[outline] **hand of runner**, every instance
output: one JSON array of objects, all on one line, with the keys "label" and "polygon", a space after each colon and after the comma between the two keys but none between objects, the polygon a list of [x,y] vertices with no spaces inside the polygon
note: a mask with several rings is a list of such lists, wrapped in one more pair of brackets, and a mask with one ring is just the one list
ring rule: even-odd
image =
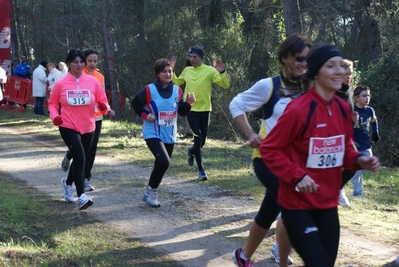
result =
[{"label": "hand of runner", "polygon": [[249,137],[248,136],[249,146],[253,148],[258,148],[260,145],[262,141],[262,140],[259,135],[254,132],[253,131]]},{"label": "hand of runner", "polygon": [[191,105],[196,101],[194,93],[187,93],[186,98],[186,102]]},{"label": "hand of runner", "polygon": [[318,190],[319,185],[314,182],[313,179],[309,178],[311,177],[307,175],[305,175],[305,177],[296,185],[295,190],[299,192],[308,193],[312,193]]},{"label": "hand of runner", "polygon": [[150,113],[147,115],[147,116],[146,120],[150,122],[153,122],[156,118],[154,114]]}]

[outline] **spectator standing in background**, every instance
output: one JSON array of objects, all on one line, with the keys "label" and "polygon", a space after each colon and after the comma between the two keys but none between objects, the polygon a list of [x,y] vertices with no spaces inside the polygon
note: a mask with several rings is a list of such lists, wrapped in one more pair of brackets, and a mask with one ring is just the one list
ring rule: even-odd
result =
[{"label": "spectator standing in background", "polygon": [[[377,118],[374,109],[369,105],[371,96],[370,92],[370,88],[366,86],[357,86],[354,91],[353,96],[355,103],[354,111],[358,113],[358,119],[354,125],[354,140],[357,148],[359,152],[363,154],[364,156],[369,157],[373,155],[371,146],[370,137],[372,142],[376,143],[380,140]],[[355,173],[351,180],[353,185],[353,197],[363,197],[363,170],[360,170]],[[372,129],[372,136],[370,136],[370,125]]]},{"label": "spectator standing in background", "polygon": [[33,72],[32,85],[32,96],[35,97],[34,110],[34,116],[42,116],[46,115],[44,112],[43,107],[43,103],[47,93],[46,91],[47,79],[45,71],[47,66],[47,62],[43,60]]},{"label": "spectator standing in background", "polygon": [[49,72],[47,79],[49,84],[48,89],[51,95],[51,93],[55,84],[61,77],[61,72],[56,68],[55,67],[54,63],[50,62],[47,65],[47,69]]},{"label": "spectator standing in background", "polygon": [[30,71],[30,66],[27,61],[27,56],[24,54],[23,53],[20,57],[20,62],[15,68],[13,74],[14,76],[22,78],[31,78]]},{"label": "spectator standing in background", "polygon": [[7,82],[7,77],[6,72],[0,65],[0,101],[4,100],[3,99],[4,84]]},{"label": "spectator standing in background", "polygon": [[[19,57],[20,63],[14,68],[13,75],[20,78],[24,78],[31,79],[30,66],[27,61],[27,57],[25,54],[21,54],[20,59]],[[16,104],[14,102],[10,101],[9,100],[8,104],[12,105]],[[27,105],[25,104],[23,106],[26,110]]]},{"label": "spectator standing in background", "polygon": [[66,64],[65,63],[61,61],[60,63],[59,61],[58,67],[61,73],[60,75],[60,79],[66,76],[68,72],[68,68]]}]

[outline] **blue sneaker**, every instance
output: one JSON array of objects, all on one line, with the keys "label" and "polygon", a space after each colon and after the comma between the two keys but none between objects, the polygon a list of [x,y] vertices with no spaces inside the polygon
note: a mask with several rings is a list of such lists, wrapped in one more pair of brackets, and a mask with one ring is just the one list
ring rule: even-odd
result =
[{"label": "blue sneaker", "polygon": [[154,188],[154,189],[149,186],[148,185],[144,192],[142,199],[143,201],[147,202],[148,205],[152,207],[160,207],[160,203],[158,197],[158,192],[157,188]]},{"label": "blue sneaker", "polygon": [[194,164],[194,155],[190,152],[192,148],[190,145],[187,150],[188,159],[186,160],[188,160],[188,164],[189,166],[193,166]]},{"label": "blue sneaker", "polygon": [[208,179],[206,172],[203,170],[198,172],[198,176],[200,181],[204,181]]}]

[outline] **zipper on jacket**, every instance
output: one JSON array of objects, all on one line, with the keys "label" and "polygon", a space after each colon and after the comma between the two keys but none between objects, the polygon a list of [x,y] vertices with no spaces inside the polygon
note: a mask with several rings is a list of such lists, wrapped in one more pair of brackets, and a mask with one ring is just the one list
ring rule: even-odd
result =
[{"label": "zipper on jacket", "polygon": [[79,84],[79,78],[76,78],[77,87],[78,91],[80,89]]},{"label": "zipper on jacket", "polygon": [[329,116],[332,116],[332,111],[331,113],[330,105],[327,105],[327,108]]}]

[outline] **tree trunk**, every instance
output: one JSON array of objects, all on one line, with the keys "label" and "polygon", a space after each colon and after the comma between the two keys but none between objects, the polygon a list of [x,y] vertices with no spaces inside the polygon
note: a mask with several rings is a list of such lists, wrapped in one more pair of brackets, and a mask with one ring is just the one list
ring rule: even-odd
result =
[{"label": "tree trunk", "polygon": [[300,16],[299,5],[298,0],[282,0],[283,4],[283,10],[284,22],[286,29],[286,34],[289,35],[295,33],[302,33],[303,29],[302,28],[302,24]]},{"label": "tree trunk", "polygon": [[364,0],[365,14],[365,24],[367,31],[366,30],[367,36],[367,40],[368,48],[371,60],[375,60],[380,58],[382,53],[381,40],[381,39],[378,22],[374,19],[370,13],[371,4],[372,0]]},{"label": "tree trunk", "polygon": [[108,2],[108,0],[102,0],[102,25],[104,45],[106,66],[108,66],[110,87],[111,91],[111,101],[110,105],[115,112],[115,116],[114,119],[119,120],[121,119],[121,109],[119,101],[120,97],[120,92],[119,92],[117,75],[114,51],[114,44],[112,40],[111,33],[111,28],[109,22],[110,21],[109,16],[109,12],[108,7],[111,6]]}]

